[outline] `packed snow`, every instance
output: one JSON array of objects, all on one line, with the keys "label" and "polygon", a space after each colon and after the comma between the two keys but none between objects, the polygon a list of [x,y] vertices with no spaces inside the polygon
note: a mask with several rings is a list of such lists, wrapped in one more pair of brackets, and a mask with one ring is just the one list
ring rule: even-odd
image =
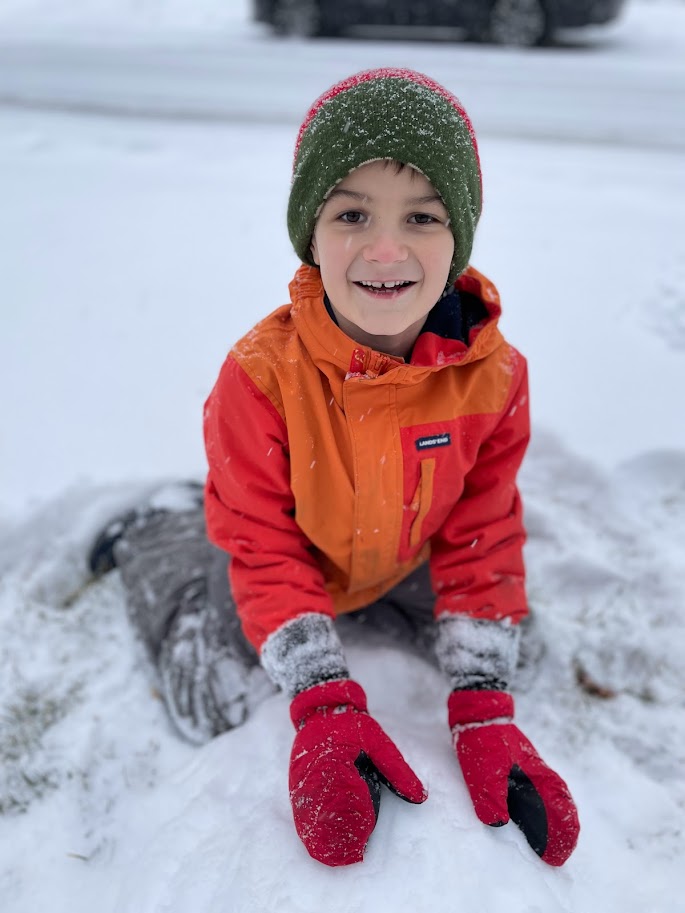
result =
[{"label": "packed snow", "polygon": [[[658,146],[555,133],[543,141],[490,128],[496,110],[484,104],[481,140],[486,204],[472,263],[492,278],[503,293],[505,333],[530,359],[533,441],[521,477],[529,537],[526,553],[533,620],[515,689],[518,722],[546,759],[568,781],[579,808],[582,830],[577,851],[560,871],[543,866],[513,826],[489,830],[475,819],[452,749],[446,719],[447,684],[430,665],[385,643],[347,639],[347,659],[375,714],[429,788],[428,802],[412,808],[386,792],[364,864],[333,871],[311,860],[295,834],[287,793],[288,757],[294,734],[283,695],[270,697],[244,726],[199,749],[183,743],[170,729],[146,655],[127,622],[118,573],[92,583],[85,570],[85,550],[101,523],[166,479],[202,476],[201,405],[233,340],[281,302],[296,262],[283,225],[295,124],[290,118],[185,120],[90,116],[21,107],[16,101],[0,110],[0,365],[3,392],[0,495],[0,896],[6,913],[254,913],[481,910],[514,913],[674,913],[685,911],[681,882],[685,772],[683,543],[685,539],[685,183],[679,122]],[[570,92],[590,53],[631,101],[637,97],[627,61],[675,94],[684,90],[685,4],[656,0],[631,6],[625,20],[586,47],[544,52],[550,72]],[[162,19],[158,4],[116,0],[55,4],[12,0],[3,7],[0,24],[46,44],[45,10],[85,34],[141,15],[132,43]],[[275,42],[247,20],[247,3],[183,4],[164,4],[177,51],[182,28],[194,28],[195,52],[214,21],[266,52]],[[291,47],[315,67],[306,86],[311,97],[344,71],[400,59],[390,45],[368,41]],[[445,48],[421,43],[401,52],[445,82]],[[505,84],[529,58],[507,50],[500,59]],[[285,77],[276,66],[264,65],[261,92]],[[474,68],[496,58],[493,49],[468,49]],[[459,93],[459,72],[452,70],[449,86]],[[581,103],[568,116],[583,119]]]}]

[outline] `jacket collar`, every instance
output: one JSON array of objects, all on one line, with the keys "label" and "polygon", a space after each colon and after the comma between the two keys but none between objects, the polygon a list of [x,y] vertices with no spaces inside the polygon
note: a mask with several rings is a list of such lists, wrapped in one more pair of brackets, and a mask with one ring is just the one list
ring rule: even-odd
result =
[{"label": "jacket collar", "polygon": [[466,365],[485,357],[497,348],[503,340],[497,325],[501,310],[498,292],[487,278],[471,267],[457,279],[453,290],[441,299],[431,311],[414,346],[410,362],[381,353],[357,343],[345,334],[329,316],[324,300],[324,290],[318,268],[302,265],[297,271],[289,287],[292,302],[291,315],[308,350],[320,370],[329,375],[332,367],[346,375],[372,378],[392,375],[392,382],[416,382],[429,373],[449,365]]}]

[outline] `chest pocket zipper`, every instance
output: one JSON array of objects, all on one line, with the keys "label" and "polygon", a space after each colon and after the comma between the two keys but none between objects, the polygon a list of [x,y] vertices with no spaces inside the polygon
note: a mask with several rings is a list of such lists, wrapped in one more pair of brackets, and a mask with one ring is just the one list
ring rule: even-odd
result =
[{"label": "chest pocket zipper", "polygon": [[422,526],[432,504],[434,478],[436,459],[432,458],[420,461],[420,478],[410,509],[417,512],[410,528],[409,543],[411,548],[417,548],[421,541]]}]

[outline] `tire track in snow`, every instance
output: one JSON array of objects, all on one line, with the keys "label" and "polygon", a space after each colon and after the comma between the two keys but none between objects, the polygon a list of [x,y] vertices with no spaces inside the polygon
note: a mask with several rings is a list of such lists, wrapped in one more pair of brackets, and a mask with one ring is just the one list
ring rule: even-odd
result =
[{"label": "tire track in snow", "polygon": [[[259,125],[280,124],[296,128],[300,122],[300,114],[282,110],[269,110],[257,111],[183,107],[172,103],[156,106],[143,103],[111,100],[103,101],[41,97],[29,98],[4,94],[0,89],[0,110],[18,110],[90,117],[215,125],[230,124]],[[645,131],[626,133],[609,129],[605,132],[584,133],[525,123],[518,126],[485,122],[481,119],[478,132],[480,136],[496,139],[556,144],[561,143],[574,145],[624,148],[640,151],[680,154],[685,150],[685,136],[661,136]]]},{"label": "tire track in snow", "polygon": [[278,124],[298,126],[315,93],[347,73],[370,66],[406,64],[430,73],[462,99],[482,137],[672,152],[685,151],[685,74],[681,62],[671,55],[655,62],[649,54],[629,58],[616,51],[593,48],[527,53],[460,46],[370,42],[282,43],[249,36],[204,46],[108,46],[0,41],[0,108],[96,117],[218,124]]}]

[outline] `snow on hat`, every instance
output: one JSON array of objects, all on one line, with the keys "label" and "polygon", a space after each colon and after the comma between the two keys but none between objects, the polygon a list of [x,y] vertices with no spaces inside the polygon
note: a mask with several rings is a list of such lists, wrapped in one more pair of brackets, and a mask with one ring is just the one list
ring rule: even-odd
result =
[{"label": "snow on hat", "polygon": [[443,87],[423,74],[407,69],[383,68],[364,71],[337,83],[315,101],[300,127],[295,149],[293,175],[288,208],[288,231],[295,250],[302,261],[314,266],[310,246],[319,211],[333,187],[358,166],[380,159],[393,159],[413,167],[426,177],[441,196],[448,211],[455,244],[450,276],[452,282],[468,265],[482,202],[481,170],[475,134],[470,120],[459,100]]}]

